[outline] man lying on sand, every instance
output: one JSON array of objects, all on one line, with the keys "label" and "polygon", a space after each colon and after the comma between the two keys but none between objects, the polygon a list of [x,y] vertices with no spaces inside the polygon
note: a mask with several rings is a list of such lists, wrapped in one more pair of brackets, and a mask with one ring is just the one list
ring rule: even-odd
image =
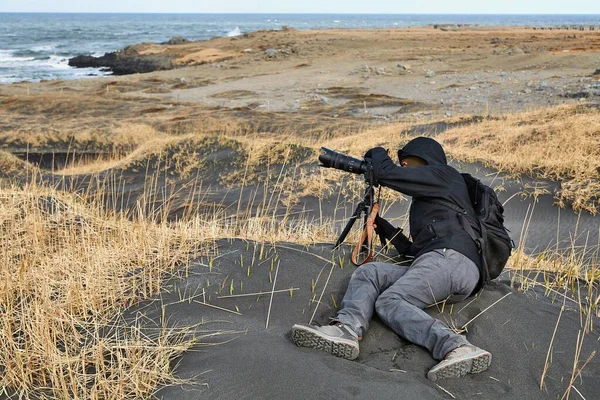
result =
[{"label": "man lying on sand", "polygon": [[446,199],[474,214],[465,182],[459,172],[448,165],[442,145],[430,138],[420,137],[412,140],[398,152],[400,167],[389,158],[386,149],[378,147],[368,151],[364,160],[371,159],[375,180],[380,184],[411,196],[410,223],[411,242],[387,221],[378,216],[375,222],[378,231],[390,240],[400,254],[410,254],[416,256],[410,267],[379,262],[368,263],[358,268],[352,276],[337,316],[329,326],[293,325],[292,334],[294,343],[299,346],[317,349],[351,360],[359,356],[359,342],[367,331],[374,312],[402,338],[428,349],[439,363],[428,372],[427,377],[433,381],[442,378],[460,377],[470,373],[478,373],[488,369],[493,355],[467,342],[465,337],[454,332],[446,325],[422,310],[428,306],[443,301],[451,303],[465,300],[477,289],[480,278],[481,259],[476,244],[462,227],[455,213],[442,205],[426,201],[431,198]]}]

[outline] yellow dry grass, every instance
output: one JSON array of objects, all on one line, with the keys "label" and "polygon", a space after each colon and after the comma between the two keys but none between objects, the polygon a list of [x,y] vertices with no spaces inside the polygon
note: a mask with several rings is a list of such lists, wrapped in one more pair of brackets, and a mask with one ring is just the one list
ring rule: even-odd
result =
[{"label": "yellow dry grass", "polygon": [[[214,240],[226,237],[273,243],[292,242],[306,245],[333,240],[337,235],[330,219],[310,220],[277,214],[274,204],[301,179],[281,179],[268,183],[264,191],[270,195],[240,211],[232,219],[217,211],[201,214],[188,213],[188,218],[175,223],[157,222],[153,217],[137,213],[133,220],[105,211],[75,195],[33,185],[24,188],[8,187],[0,190],[0,308],[4,311],[0,320],[0,386],[14,390],[24,397],[42,395],[56,399],[145,398],[159,385],[177,382],[170,368],[170,361],[194,344],[190,329],[162,330],[156,337],[148,337],[134,324],[125,324],[119,317],[124,308],[159,292],[165,276],[186,266],[188,259]],[[511,260],[511,269],[544,269],[553,273],[547,284],[553,291],[560,291],[582,278],[592,286],[600,279],[597,269],[585,267],[574,260],[545,255],[531,258],[518,251]],[[274,145],[266,140],[263,146],[254,147],[255,155],[246,159],[254,163],[262,158],[256,156]],[[316,187],[320,191],[331,185],[323,175]],[[285,163],[289,156],[276,161]],[[310,192],[312,183],[305,187]]]},{"label": "yellow dry grass", "polygon": [[[450,157],[462,161],[482,163],[502,171],[561,181],[561,190],[557,195],[558,203],[571,202],[576,210],[585,210],[595,214],[599,211],[600,174],[600,112],[596,109],[583,106],[564,106],[556,108],[509,115],[452,129],[435,137],[444,145]],[[369,128],[357,134],[318,138],[282,133],[269,136],[241,133],[238,126],[225,126],[217,129],[215,121],[207,121],[208,126],[196,127],[184,136],[172,136],[158,133],[154,127],[141,124],[126,124],[118,126],[101,140],[107,142],[112,140],[120,146],[128,146],[135,150],[125,156],[118,155],[97,163],[72,166],[59,173],[70,174],[94,173],[113,168],[124,168],[136,160],[158,152],[166,146],[174,146],[187,140],[198,141],[209,136],[216,137],[215,145],[228,143],[241,149],[244,156],[238,160],[239,170],[231,173],[224,181],[232,183],[255,178],[254,168],[262,165],[285,164],[298,167],[310,161],[322,145],[359,158],[365,151],[376,146],[388,148],[392,157],[397,149],[413,137],[401,133],[409,127],[408,123],[383,125]],[[328,192],[326,188],[319,189],[306,177],[299,176],[304,187],[292,197]],[[325,172],[325,182],[339,182],[340,172]],[[82,134],[76,141],[83,142],[91,139]],[[392,195],[389,200],[401,198]]]},{"label": "yellow dry grass", "polygon": [[165,324],[153,334],[143,331],[143,321],[124,321],[121,316],[125,308],[159,293],[165,279],[177,271],[184,271],[189,259],[207,251],[214,240],[225,237],[249,239],[274,243],[283,241],[307,244],[333,239],[330,221],[287,220],[289,216],[277,214],[272,206],[286,188],[282,180],[265,189],[271,196],[230,218],[219,212],[191,215],[177,222],[160,222],[152,215],[144,215],[141,207],[126,216],[104,210],[101,205],[88,202],[78,195],[36,185],[34,177],[25,187],[0,186],[0,379],[0,387],[24,398],[73,399],[146,398],[160,385],[182,383],[173,375],[172,360],[200,340],[192,328],[170,328]]},{"label": "yellow dry grass", "polygon": [[208,49],[203,49],[199,51],[188,54],[175,60],[175,65],[201,65],[199,64],[218,62],[231,59],[240,55],[240,53],[229,52],[218,49],[210,48]]},{"label": "yellow dry grass", "polygon": [[546,178],[563,182],[560,200],[571,200],[575,209],[583,209],[595,214],[600,210],[600,118],[600,113],[598,109],[582,106],[562,106],[556,108],[509,115],[476,124],[449,130],[437,137],[451,156],[460,160],[472,162],[481,162],[496,169],[516,174],[527,174],[535,177]]},{"label": "yellow dry grass", "polygon": [[[561,206],[568,200],[576,210],[585,210],[593,214],[600,212],[600,111],[593,107],[579,106],[565,106],[504,116],[454,128],[435,136],[443,145],[449,157],[460,161],[481,163],[512,175],[526,174],[535,178],[549,179],[561,182],[561,190],[556,197]],[[369,128],[357,134],[324,139],[317,143],[360,158],[365,151],[376,146],[381,146],[390,150],[390,156],[395,159],[395,151],[414,137],[403,133],[410,125],[406,123],[397,123]],[[312,144],[317,147],[313,139]]]},{"label": "yellow dry grass", "polygon": [[44,395],[48,398],[95,399],[145,397],[157,384],[173,382],[169,362],[194,343],[184,330],[166,328],[153,337],[141,333],[135,323],[126,324],[114,318],[126,306],[159,292],[164,274],[175,269],[197,250],[198,245],[187,239],[185,231],[177,231],[141,218],[133,222],[85,203],[74,195],[32,185],[24,189],[4,188],[0,190],[0,355],[0,387],[9,388],[23,397]]}]

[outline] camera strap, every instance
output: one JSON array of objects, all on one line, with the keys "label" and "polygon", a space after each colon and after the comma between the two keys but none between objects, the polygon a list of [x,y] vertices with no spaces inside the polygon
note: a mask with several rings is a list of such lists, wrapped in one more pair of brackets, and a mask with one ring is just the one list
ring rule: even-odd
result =
[{"label": "camera strap", "polygon": [[[381,192],[381,187],[379,187],[377,198],[377,201],[373,201],[374,192],[370,195],[370,212],[365,224],[365,227],[357,244],[355,247],[351,256],[351,260],[354,265],[359,266],[369,262],[373,256],[374,223],[377,215],[380,209],[380,205],[379,201]],[[367,257],[363,261],[359,261],[358,256],[366,240],[368,251]],[[374,185],[370,185],[371,189]]]},{"label": "camera strap", "polygon": [[[363,265],[371,260],[373,256],[373,250],[374,222],[380,208],[379,202],[375,202],[371,208],[370,216],[367,219],[365,228],[357,244],[354,249],[351,257],[351,261],[357,266]],[[361,262],[358,261],[358,256],[365,241],[367,241],[368,251],[367,257]]]}]

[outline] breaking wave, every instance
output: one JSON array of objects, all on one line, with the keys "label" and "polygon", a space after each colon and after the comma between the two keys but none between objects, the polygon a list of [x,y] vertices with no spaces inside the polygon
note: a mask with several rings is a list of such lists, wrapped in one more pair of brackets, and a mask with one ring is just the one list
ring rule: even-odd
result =
[{"label": "breaking wave", "polygon": [[12,51],[4,50],[0,50],[0,63],[5,65],[8,64],[25,62],[34,60],[34,57],[16,57]]},{"label": "breaking wave", "polygon": [[240,36],[241,34],[240,28],[236,26],[235,28],[226,34],[227,37],[231,37]]}]

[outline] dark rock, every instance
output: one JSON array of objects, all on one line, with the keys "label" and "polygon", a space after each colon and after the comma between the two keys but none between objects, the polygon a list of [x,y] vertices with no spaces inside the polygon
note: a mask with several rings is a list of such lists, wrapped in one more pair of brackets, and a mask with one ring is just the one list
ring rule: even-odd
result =
[{"label": "dark rock", "polygon": [[596,69],[596,71],[592,74],[595,75],[600,75],[600,69]]},{"label": "dark rock", "polygon": [[543,81],[537,86],[536,90],[538,91],[542,91],[547,90],[552,88],[548,82]]},{"label": "dark rock", "polygon": [[173,36],[169,41],[161,43],[161,44],[166,45],[177,45],[186,43],[190,42],[189,40],[181,36]]},{"label": "dark rock", "polygon": [[103,56],[99,57],[87,56],[79,56],[69,59],[69,66],[80,68],[107,68],[111,70],[114,75],[124,75],[138,73],[144,73],[162,70],[172,69],[174,66],[170,58],[162,55],[140,55],[129,47],[120,52],[107,53]]},{"label": "dark rock", "polygon": [[587,91],[579,91],[577,92],[567,92],[561,95],[563,97],[574,99],[582,99],[590,97],[591,93]]}]

